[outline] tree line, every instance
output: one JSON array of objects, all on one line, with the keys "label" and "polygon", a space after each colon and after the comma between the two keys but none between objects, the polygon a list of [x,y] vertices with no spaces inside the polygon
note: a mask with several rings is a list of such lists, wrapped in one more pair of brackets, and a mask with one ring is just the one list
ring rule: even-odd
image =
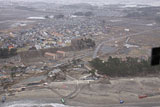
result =
[{"label": "tree line", "polygon": [[15,48],[10,49],[6,48],[0,48],[0,58],[2,59],[11,57],[17,55],[17,49]]},{"label": "tree line", "polygon": [[108,60],[109,61],[104,61],[98,58],[95,59],[91,61],[90,62],[91,65],[94,69],[91,71],[94,72],[97,70],[98,73],[104,75],[104,74],[112,77],[118,77],[135,76],[146,76],[150,74],[158,74],[160,70],[160,66],[154,66],[154,67],[150,65],[150,59],[151,61],[150,57],[148,60],[141,59],[141,60],[137,58],[127,57],[126,60],[122,60],[121,58],[113,58],[110,56]]},{"label": "tree line", "polygon": [[82,38],[84,39],[79,39],[72,41],[72,48],[78,50],[80,50],[90,48],[94,48],[96,44],[95,41],[89,38],[88,39],[86,38]]}]

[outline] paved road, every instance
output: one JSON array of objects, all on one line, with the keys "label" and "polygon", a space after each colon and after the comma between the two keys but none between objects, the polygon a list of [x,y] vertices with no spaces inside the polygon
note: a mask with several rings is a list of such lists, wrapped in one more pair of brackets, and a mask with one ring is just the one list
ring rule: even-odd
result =
[{"label": "paved road", "polygon": [[98,53],[100,49],[104,44],[105,43],[113,41],[122,39],[127,38],[133,36],[139,35],[145,33],[150,32],[154,30],[160,29],[160,27],[159,27],[149,30],[137,33],[128,35],[127,36],[123,36],[118,38],[112,38],[99,44],[96,48],[93,54],[93,57],[91,58],[95,59],[96,58]]}]

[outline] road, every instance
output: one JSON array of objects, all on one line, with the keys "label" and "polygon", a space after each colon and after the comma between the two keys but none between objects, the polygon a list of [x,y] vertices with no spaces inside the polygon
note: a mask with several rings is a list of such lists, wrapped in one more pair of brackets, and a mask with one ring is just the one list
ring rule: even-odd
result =
[{"label": "road", "polygon": [[98,53],[100,49],[104,44],[105,43],[113,41],[122,39],[127,38],[133,36],[139,35],[145,33],[150,32],[154,30],[160,29],[160,27],[159,27],[149,30],[137,33],[128,35],[127,36],[123,36],[118,38],[112,38],[106,41],[104,41],[97,46],[93,54],[92,58],[95,59],[96,58]]}]

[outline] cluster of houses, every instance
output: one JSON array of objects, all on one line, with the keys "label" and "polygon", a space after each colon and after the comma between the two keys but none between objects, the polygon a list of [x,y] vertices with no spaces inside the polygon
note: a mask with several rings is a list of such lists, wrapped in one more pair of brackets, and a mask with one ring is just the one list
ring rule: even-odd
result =
[{"label": "cluster of houses", "polygon": [[74,18],[70,17],[72,18],[53,19],[49,21],[47,20],[43,20],[43,22],[38,23],[26,29],[24,28],[25,29],[16,30],[6,33],[0,33],[0,46],[1,48],[5,48],[12,47],[17,48],[36,47],[36,49],[43,49],[57,47],[63,47],[70,46],[73,39],[77,39],[78,38],[97,35],[106,33],[107,32],[107,28],[106,28],[95,18],[86,19],[85,17],[76,17]]}]

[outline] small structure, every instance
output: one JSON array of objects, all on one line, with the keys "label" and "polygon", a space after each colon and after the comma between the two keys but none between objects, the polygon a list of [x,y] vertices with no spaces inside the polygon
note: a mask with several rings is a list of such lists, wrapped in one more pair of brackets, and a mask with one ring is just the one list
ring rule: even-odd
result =
[{"label": "small structure", "polygon": [[36,47],[32,46],[34,47],[29,48],[29,50],[34,51],[32,50],[37,50]]},{"label": "small structure", "polygon": [[54,70],[48,73],[48,77],[53,77],[60,72],[62,71],[59,69],[54,69]]},{"label": "small structure", "polygon": [[10,50],[14,48],[14,46],[13,45],[9,45],[8,48]]},{"label": "small structure", "polygon": [[56,52],[59,59],[60,58],[66,57],[66,52],[62,51],[58,51]]},{"label": "small structure", "polygon": [[124,31],[129,32],[131,30],[129,29],[124,29]]},{"label": "small structure", "polygon": [[56,60],[57,59],[57,55],[53,53],[46,52],[44,56],[50,59]]},{"label": "small structure", "polygon": [[6,96],[2,96],[2,103],[5,103],[6,99]]},{"label": "small structure", "polygon": [[54,69],[54,70],[49,72],[48,75],[48,80],[53,81],[61,81],[66,79],[66,75],[60,70],[62,69]]}]

